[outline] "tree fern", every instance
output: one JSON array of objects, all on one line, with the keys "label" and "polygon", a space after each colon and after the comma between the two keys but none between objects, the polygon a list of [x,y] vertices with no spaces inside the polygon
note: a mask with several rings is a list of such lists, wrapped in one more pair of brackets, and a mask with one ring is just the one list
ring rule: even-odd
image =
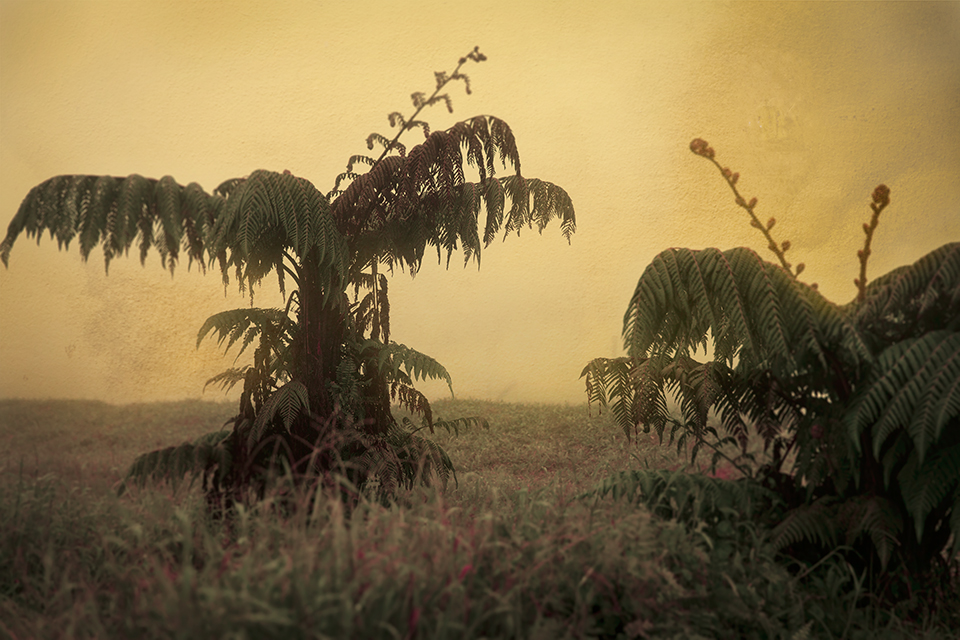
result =
[{"label": "tree fern", "polygon": [[[340,456],[316,444],[337,440],[348,457],[377,455],[397,462],[403,476],[416,455],[426,455],[442,478],[451,467],[443,451],[400,428],[389,407],[392,400],[420,414],[429,428],[434,427],[428,401],[413,385],[418,379],[439,378],[452,387],[449,374],[435,360],[390,340],[389,305],[386,279],[379,265],[417,272],[428,247],[449,258],[455,250],[463,250],[465,261],[474,260],[502,229],[505,235],[535,225],[539,232],[556,217],[567,240],[576,228],[571,198],[558,186],[521,175],[519,154],[511,127],[494,116],[477,116],[435,132],[419,117],[424,108],[441,103],[452,109],[452,101],[444,89],[449,83],[463,81],[469,93],[469,79],[461,70],[466,63],[486,60],[476,48],[460,59],[453,73],[437,72],[433,94],[413,93],[413,115],[389,114],[395,136],[370,135],[367,149],[382,148],[378,157],[354,154],[328,194],[321,193],[308,179],[263,169],[222,183],[210,194],[194,183],[184,187],[170,177],[55,176],[29,191],[0,245],[0,258],[6,265],[13,243],[21,233],[39,238],[47,230],[63,250],[76,238],[84,261],[100,245],[106,265],[136,245],[143,263],[152,247],[160,254],[162,264],[172,272],[184,253],[203,268],[217,264],[225,285],[232,275],[249,294],[272,272],[287,303],[283,311],[251,308],[214,314],[200,329],[198,343],[212,333],[226,351],[237,345],[238,357],[254,344],[253,364],[229,369],[207,381],[229,387],[243,381],[238,415],[232,419],[233,437],[216,445],[230,450],[231,468],[213,488],[215,501],[231,500],[252,485],[262,494],[264,474],[278,465],[299,478],[325,474]],[[145,455],[136,461],[131,474],[138,479],[207,471],[211,462],[190,445]],[[421,144],[401,145],[399,137],[415,128],[424,134]],[[478,171],[479,182],[465,182],[465,165]]]},{"label": "tree fern", "polygon": [[[828,548],[843,543],[863,559],[875,552],[883,568],[895,567],[919,579],[952,537],[960,539],[960,457],[960,248],[960,243],[947,244],[913,263],[866,282],[867,264],[880,213],[890,204],[890,189],[880,184],[873,193],[864,246],[858,253],[860,277],[855,280],[857,298],[839,307],[798,279],[805,265],[792,266],[785,256],[791,243],[773,239],[774,217],[763,224],[757,215],[757,198],[744,198],[737,188],[738,174],[719,164],[714,151],[704,140],[693,140],[690,149],[715,165],[780,264],[766,262],[749,249],[671,249],[658,254],[641,275],[624,317],[623,334],[627,358],[594,360],[583,370],[589,402],[611,407],[624,431],[653,427],[662,435],[667,424],[695,441],[690,454],[735,440],[746,458],[748,436],[755,432],[762,438],[765,463],[753,468],[754,481],[777,490],[789,509],[773,530],[775,545],[784,549],[803,541]],[[676,399],[680,416],[667,414],[666,395]],[[712,361],[699,362],[694,355],[712,347]]]}]

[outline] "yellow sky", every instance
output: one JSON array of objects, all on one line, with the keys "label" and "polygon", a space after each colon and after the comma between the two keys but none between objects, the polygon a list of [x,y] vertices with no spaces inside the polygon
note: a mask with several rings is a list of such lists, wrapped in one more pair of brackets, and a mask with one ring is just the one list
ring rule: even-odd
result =
[{"label": "yellow sky", "polygon": [[[882,181],[893,194],[873,242],[872,277],[960,238],[960,3],[747,3],[499,1],[481,3],[362,1],[346,2],[40,1],[0,0],[0,224],[4,229],[30,188],[55,174],[173,175],[209,189],[259,168],[292,171],[328,191],[350,155],[363,152],[370,132],[388,133],[388,112],[410,112],[409,93],[432,90],[434,71],[448,69],[476,44],[490,60],[469,68],[474,94],[453,88],[454,115],[440,108],[425,115],[435,130],[479,113],[506,119],[517,137],[525,175],[555,182],[569,191],[577,210],[578,230],[569,247],[554,227],[497,242],[483,256],[482,269],[427,265],[414,280],[400,273],[391,281],[392,337],[436,358],[448,368],[460,396],[527,402],[583,402],[579,372],[591,357],[618,355],[622,316],[638,276],[656,253],[671,246],[764,247],[712,166],[688,152],[689,140],[702,136],[716,148],[720,161],[740,172],[744,195],[759,197],[758,215],[777,217],[776,238],[792,241],[791,260],[808,265],[803,277],[839,303],[850,300],[871,192]],[[154,253],[143,269],[136,258],[114,261],[107,277],[98,254],[83,265],[74,246],[61,254],[47,237],[38,246],[22,237],[12,251],[9,270],[0,268],[0,397],[72,397],[124,402],[200,397],[204,381],[232,363],[211,348],[194,350],[196,331],[209,314],[248,303],[231,287],[225,298],[217,273],[163,272]],[[278,305],[277,297],[264,290],[257,305]],[[431,397],[442,397],[443,387],[427,385]]]}]

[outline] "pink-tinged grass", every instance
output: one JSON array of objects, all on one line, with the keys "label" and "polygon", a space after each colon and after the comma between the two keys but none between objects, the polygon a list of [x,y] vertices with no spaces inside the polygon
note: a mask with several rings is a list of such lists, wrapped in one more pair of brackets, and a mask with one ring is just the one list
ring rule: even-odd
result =
[{"label": "pink-tinged grass", "polygon": [[[69,406],[75,427],[61,405],[0,404],[0,430],[8,444],[0,501],[0,633],[13,638],[476,638],[839,637],[846,628],[867,637],[937,637],[935,624],[906,626],[894,615],[857,607],[856,580],[838,569],[827,582],[805,589],[774,561],[757,532],[745,527],[742,545],[720,560],[707,531],[654,517],[625,501],[577,499],[579,494],[613,472],[645,466],[667,468],[680,462],[673,452],[648,441],[629,443],[606,417],[589,417],[583,407],[527,406],[477,402],[436,403],[442,416],[481,415],[491,421],[491,429],[436,436],[458,468],[459,486],[418,489],[387,506],[364,499],[351,515],[325,495],[298,494],[299,506],[287,520],[279,520],[271,501],[239,511],[231,528],[206,517],[198,489],[150,488],[117,498],[111,488],[123,466],[144,449],[169,445],[218,427],[230,414],[230,406],[148,405],[133,408],[91,405],[88,416]],[[71,452],[60,444],[78,439],[111,444]],[[174,427],[163,433],[164,414]]]}]

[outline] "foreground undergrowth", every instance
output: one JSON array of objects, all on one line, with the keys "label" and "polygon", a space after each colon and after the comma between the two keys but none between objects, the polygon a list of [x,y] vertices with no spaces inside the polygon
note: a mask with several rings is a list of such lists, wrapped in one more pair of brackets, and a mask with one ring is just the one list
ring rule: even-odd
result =
[{"label": "foreground undergrowth", "polygon": [[[387,505],[364,499],[351,513],[326,495],[300,491],[294,514],[282,520],[272,499],[240,512],[231,524],[208,518],[198,488],[150,488],[118,498],[108,486],[116,456],[104,452],[100,474],[95,457],[87,459],[83,478],[57,472],[65,459],[54,457],[44,466],[44,450],[18,453],[34,467],[9,468],[19,451],[7,446],[0,504],[0,637],[27,638],[800,638],[949,637],[947,618],[918,615],[915,609],[881,610],[858,588],[863,579],[842,562],[830,560],[800,575],[780,563],[756,527],[732,515],[721,528],[694,510],[674,519],[662,519],[627,500],[581,496],[601,478],[632,467],[675,467],[676,458],[647,442],[628,446],[607,416],[589,418],[582,407],[527,406],[469,402],[451,406],[438,402],[438,412],[466,410],[489,418],[492,429],[441,437],[458,469],[459,484],[445,490],[420,488]],[[11,412],[1,410],[0,435],[11,444]],[[86,424],[85,437],[98,438],[96,425]]]}]

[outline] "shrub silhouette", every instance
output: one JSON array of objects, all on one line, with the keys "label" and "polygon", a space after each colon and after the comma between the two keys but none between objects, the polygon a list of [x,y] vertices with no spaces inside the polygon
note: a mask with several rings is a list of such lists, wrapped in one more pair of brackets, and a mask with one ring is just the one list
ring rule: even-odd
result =
[{"label": "shrub silhouette", "polygon": [[[0,250],[4,265],[19,233],[39,237],[47,230],[63,250],[75,239],[85,260],[96,246],[102,246],[106,267],[136,244],[142,264],[153,247],[171,273],[185,253],[189,264],[218,268],[226,285],[231,273],[249,294],[272,272],[286,301],[284,309],[243,308],[214,315],[199,330],[198,343],[212,334],[226,350],[253,348],[253,365],[230,369],[208,381],[228,387],[244,383],[237,416],[227,423],[231,428],[176,447],[143,455],[134,463],[128,478],[137,482],[199,474],[215,506],[229,505],[252,488],[261,494],[270,473],[290,473],[299,480],[330,478],[335,471],[345,471],[355,486],[373,474],[385,490],[438,473],[443,481],[454,467],[443,451],[416,431],[483,423],[475,418],[435,422],[428,400],[413,386],[417,379],[434,378],[451,383],[449,373],[435,360],[391,340],[386,270],[418,271],[429,246],[441,260],[462,248],[466,265],[503,230],[505,235],[535,225],[540,232],[555,217],[568,241],[575,228],[574,208],[566,191],[550,183],[523,177],[513,133],[504,120],[479,115],[437,132],[418,117],[424,108],[443,102],[452,113],[452,100],[443,90],[451,81],[462,81],[470,93],[469,77],[460,70],[466,63],[486,60],[476,47],[449,73],[437,72],[433,94],[413,93],[413,115],[389,114],[390,125],[397,130],[392,140],[376,132],[367,138],[367,149],[381,148],[380,156],[353,155],[328,194],[321,193],[308,179],[261,169],[245,177],[226,181],[208,194],[196,182],[183,187],[170,176],[159,178],[72,175],[52,177],[30,191],[10,225]],[[392,401],[422,417],[421,426],[397,421],[390,410]],[[408,149],[399,139],[412,129],[420,129],[425,140]],[[478,171],[479,182],[465,181],[464,164]],[[496,176],[498,164],[509,174]]]},{"label": "shrub silhouette", "polygon": [[[641,428],[691,447],[692,461],[705,447],[713,451],[712,466],[724,458],[780,497],[774,509],[768,501],[752,515],[772,527],[772,539],[777,548],[797,551],[804,542],[827,552],[842,544],[852,548],[860,563],[877,563],[878,587],[897,598],[960,550],[960,243],[948,243],[915,262],[868,282],[866,274],[871,242],[882,211],[890,204],[890,190],[882,184],[872,193],[872,219],[863,225],[866,244],[858,253],[860,268],[855,299],[844,305],[835,304],[798,278],[805,266],[788,263],[789,241],[775,242],[771,232],[777,220],[759,221],[756,198],[746,200],[737,189],[738,174],[718,164],[714,150],[702,139],[693,140],[690,150],[714,164],[735,194],[735,203],[748,212],[751,225],[760,230],[779,264],[763,261],[752,249],[670,249],[657,255],[640,277],[624,317],[625,357],[593,360],[583,370],[589,401],[609,407],[628,437]],[[753,465],[747,446],[752,431],[763,441],[763,464]],[[695,354],[712,346],[713,359],[696,360]],[[680,414],[670,413],[667,400],[675,398]],[[656,480],[634,477],[626,478],[633,485]]]}]

